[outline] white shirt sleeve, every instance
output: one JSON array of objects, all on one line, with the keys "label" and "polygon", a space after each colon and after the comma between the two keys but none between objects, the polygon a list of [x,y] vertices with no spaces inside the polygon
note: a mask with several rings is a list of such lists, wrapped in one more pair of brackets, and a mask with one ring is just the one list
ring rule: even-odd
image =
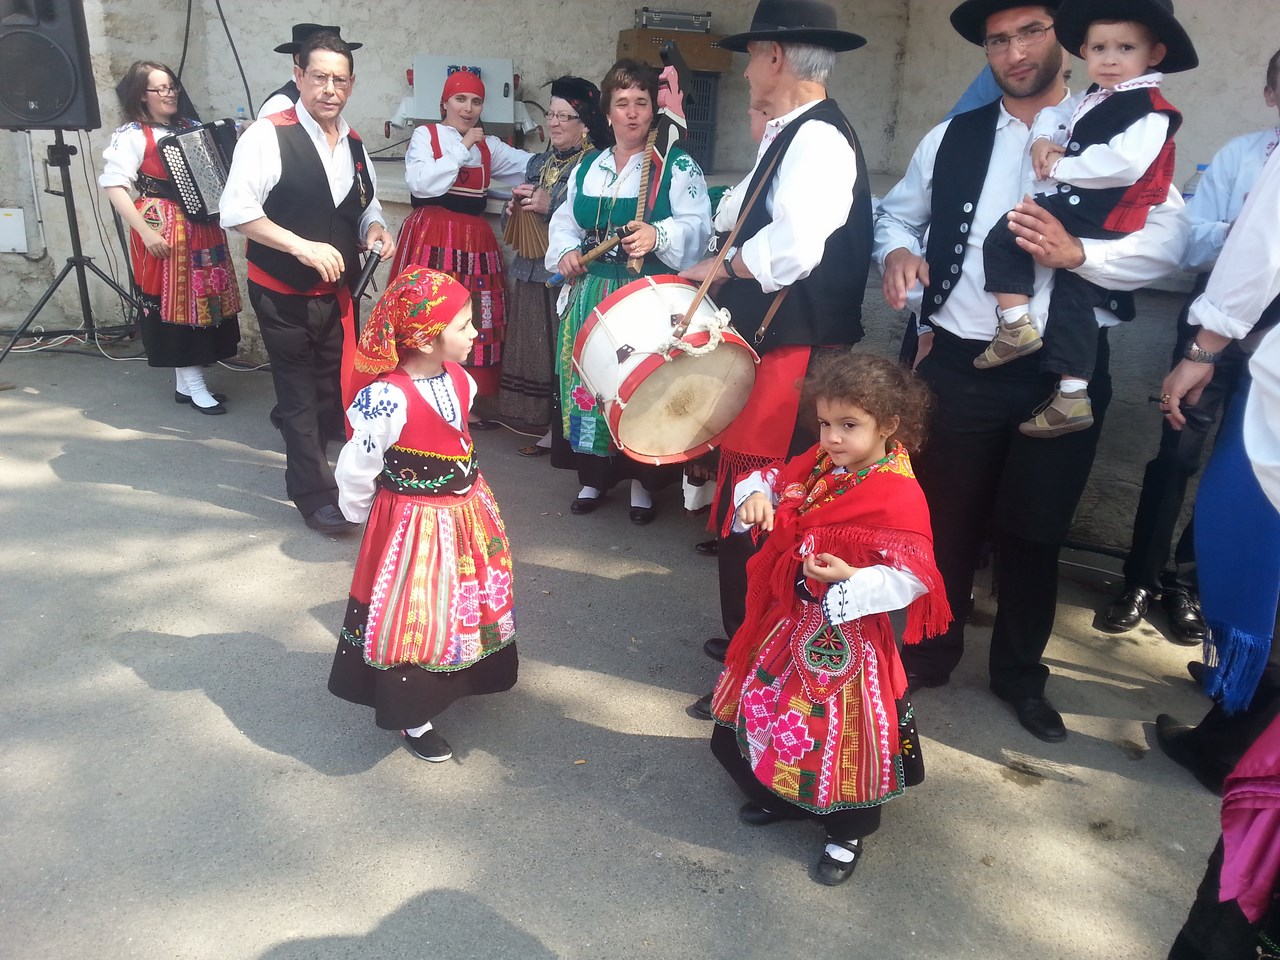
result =
[{"label": "white shirt sleeve", "polygon": [[145,134],[137,123],[130,123],[117,129],[103,152],[104,169],[98,180],[99,186],[103,188],[118,186],[132,188],[145,154]]},{"label": "white shirt sleeve", "polygon": [[748,498],[758,492],[768,497],[773,505],[777,505],[779,498],[773,487],[778,475],[777,467],[753,472],[742,479],[735,485],[733,495],[734,518],[731,527],[731,533],[742,533],[751,528],[737,518],[737,511]]},{"label": "white shirt sleeve", "polygon": [[857,174],[856,157],[852,147],[839,130],[824,121],[809,121],[798,130],[790,147],[782,157],[769,192],[771,221],[741,247],[744,264],[759,283],[763,292],[771,293],[807,277],[821,261],[827,239],[848,220]]},{"label": "white shirt sleeve", "polygon": [[1079,98],[1079,95],[1070,97],[1058,104],[1043,108],[1034,119],[1031,129],[1031,142],[1041,139],[1048,139],[1056,145],[1065,146],[1071,118]]},{"label": "white shirt sleeve", "polygon": [[1276,225],[1280,220],[1280,149],[1273,154],[1254,186],[1212,272],[1204,294],[1193,303],[1187,321],[1233,339],[1242,339],[1250,334],[1264,310],[1280,293],[1280,245],[1275,236]]},{"label": "white shirt sleeve", "polygon": [[274,126],[269,120],[259,120],[249,125],[238,140],[220,202],[220,223],[225,230],[266,216],[262,206],[271,191],[281,179],[281,161],[278,141]]},{"label": "white shirt sleeve", "polygon": [[1143,229],[1119,238],[1110,240],[1081,239],[1086,261],[1073,271],[1083,278],[1110,290],[1129,291],[1142,288],[1178,269],[1187,240],[1188,226],[1182,213],[1185,207],[1178,188],[1171,186],[1166,202],[1152,208]]},{"label": "white shirt sleeve", "polygon": [[1105,144],[1098,144],[1087,147],[1076,156],[1062,157],[1051,167],[1050,176],[1057,181],[1088,189],[1104,189],[1130,186],[1136,183],[1147,171],[1163,149],[1168,135],[1169,118],[1166,114],[1154,112],[1144,115]]},{"label": "white shirt sleeve", "polygon": [[528,163],[535,154],[510,146],[495,136],[486,136],[486,143],[489,148],[491,157],[491,176],[492,180],[516,183],[523,182]]},{"label": "white shirt sleeve", "polygon": [[848,580],[831,584],[822,599],[823,614],[830,624],[843,624],[868,615],[902,609],[927,592],[923,583],[912,572],[884,565],[859,568]]},{"label": "white shirt sleeve", "polygon": [[902,180],[897,184],[880,200],[874,224],[874,257],[883,271],[885,257],[895,249],[904,248],[915,255],[922,255],[931,217],[932,185],[936,155],[949,122],[937,126],[925,136],[917,147]]},{"label": "white shirt sleeve", "polygon": [[1189,271],[1203,272],[1212,268],[1222,249],[1233,221],[1232,198],[1236,193],[1236,180],[1240,173],[1241,158],[1237,146],[1242,138],[1237,138],[1217,153],[1201,176],[1194,195],[1186,204],[1186,214],[1189,224],[1189,239],[1183,259],[1183,268]]},{"label": "white shirt sleeve", "polygon": [[405,158],[406,171],[405,176],[406,184],[413,195],[420,197],[434,197],[443,195],[452,187],[462,166],[466,165],[470,158],[470,151],[463,146],[461,134],[453,128],[443,124],[437,124],[436,129],[441,151],[440,159],[434,156],[428,125],[417,126],[412,136]]},{"label": "white shirt sleeve", "polygon": [[376,381],[360,391],[347,411],[347,417],[353,429],[353,435],[340,452],[335,471],[339,497],[339,507],[348,520],[359,523],[367,518],[377,491],[376,479],[383,468],[385,452],[398,438],[406,422],[406,398],[399,388],[384,381]]},{"label": "white shirt sleeve", "polygon": [[675,159],[669,184],[669,201],[673,216],[653,223],[658,234],[654,252],[663,262],[677,272],[699,261],[705,254],[707,243],[712,231],[710,201],[704,176],[696,161],[686,154]]},{"label": "white shirt sleeve", "polygon": [[565,199],[553,213],[548,224],[548,245],[544,260],[544,268],[553,273],[557,271],[560,259],[569,251],[578,248],[585,234],[574,214],[574,208],[581,161],[567,173],[567,190]]},{"label": "white shirt sleeve", "polygon": [[260,108],[256,116],[259,119],[288,109],[296,103],[284,93],[276,93],[267,99]]}]

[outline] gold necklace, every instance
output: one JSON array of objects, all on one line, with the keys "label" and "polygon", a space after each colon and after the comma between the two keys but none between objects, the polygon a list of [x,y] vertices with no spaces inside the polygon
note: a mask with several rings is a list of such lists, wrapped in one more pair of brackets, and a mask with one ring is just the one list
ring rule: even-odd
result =
[{"label": "gold necklace", "polygon": [[568,169],[575,165],[583,156],[587,149],[584,143],[575,151],[562,159],[555,156],[554,151],[551,158],[544,165],[539,175],[539,188],[550,195],[556,185]]}]

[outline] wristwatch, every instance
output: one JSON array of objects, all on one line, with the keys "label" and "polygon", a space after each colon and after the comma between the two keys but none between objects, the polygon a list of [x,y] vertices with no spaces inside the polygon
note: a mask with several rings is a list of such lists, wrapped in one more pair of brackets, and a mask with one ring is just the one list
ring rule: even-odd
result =
[{"label": "wristwatch", "polygon": [[1184,354],[1185,358],[1193,362],[1211,364],[1216,364],[1222,353],[1208,351],[1199,346],[1194,339],[1188,344]]},{"label": "wristwatch", "polygon": [[744,279],[736,273],[732,266],[732,261],[736,256],[739,248],[735,246],[730,249],[723,261],[727,275],[733,279]]}]

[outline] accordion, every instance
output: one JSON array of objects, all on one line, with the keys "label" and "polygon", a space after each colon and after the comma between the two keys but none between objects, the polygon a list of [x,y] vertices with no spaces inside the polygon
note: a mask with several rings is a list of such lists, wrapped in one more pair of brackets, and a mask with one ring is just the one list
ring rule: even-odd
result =
[{"label": "accordion", "polygon": [[236,124],[231,119],[221,119],[165,136],[157,142],[157,149],[176,193],[176,200],[189,220],[201,223],[216,221],[219,215],[219,200],[226,181],[237,136]]}]

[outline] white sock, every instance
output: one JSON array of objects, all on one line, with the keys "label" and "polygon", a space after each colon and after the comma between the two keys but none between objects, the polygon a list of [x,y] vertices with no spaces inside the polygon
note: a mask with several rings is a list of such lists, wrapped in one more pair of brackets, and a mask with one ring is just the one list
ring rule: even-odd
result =
[{"label": "white sock", "polygon": [[654,505],[650,494],[643,486],[642,481],[633,479],[631,482],[630,503],[631,507],[644,508],[650,508]]},{"label": "white sock", "polygon": [[1006,326],[1011,325],[1022,319],[1022,317],[1029,315],[1029,305],[1024,304],[998,311],[1000,322]]},{"label": "white sock", "polygon": [[405,729],[404,731],[405,735],[411,737],[417,737],[432,729],[432,722],[428,722],[420,727]]},{"label": "white sock", "polygon": [[579,499],[598,499],[601,495],[601,491],[595,487],[589,486],[583,486],[577,495]]},{"label": "white sock", "polygon": [[211,394],[205,382],[203,370],[200,366],[189,366],[191,367],[178,368],[179,374],[185,379],[186,393],[191,396],[193,403],[198,406],[206,408],[216,406],[218,402]]},{"label": "white sock", "polygon": [[1081,379],[1070,378],[1060,380],[1058,388],[1059,393],[1073,393],[1082,390],[1088,391],[1089,381]]},{"label": "white sock", "polygon": [[828,843],[825,848],[825,851],[831,858],[843,863],[848,863],[853,861],[856,855],[856,851],[848,849],[844,846],[833,843]]},{"label": "white sock", "polygon": [[189,396],[189,390],[186,384],[186,378],[184,372],[187,368],[178,367],[174,368],[176,383],[175,388],[176,392],[185,396]]}]

